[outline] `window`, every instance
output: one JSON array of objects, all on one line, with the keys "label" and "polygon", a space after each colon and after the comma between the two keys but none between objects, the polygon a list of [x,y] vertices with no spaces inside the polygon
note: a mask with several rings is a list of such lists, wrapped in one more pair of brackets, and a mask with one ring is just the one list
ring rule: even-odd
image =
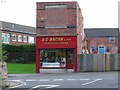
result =
[{"label": "window", "polygon": [[23,36],[23,42],[27,42],[27,36]]},{"label": "window", "polygon": [[105,51],[104,46],[99,46],[98,48],[99,54],[105,54]]},{"label": "window", "polygon": [[34,37],[30,36],[29,37],[28,39],[29,43],[34,43]]},{"label": "window", "polygon": [[20,35],[18,35],[18,42],[22,42],[22,36]]},{"label": "window", "polygon": [[115,37],[109,37],[109,42],[115,42]]},{"label": "window", "polygon": [[12,36],[12,41],[16,41],[16,35],[14,33]]},{"label": "window", "polygon": [[93,55],[96,51],[96,47],[94,46],[91,47],[92,53]]},{"label": "window", "polygon": [[6,33],[2,33],[2,42],[5,43],[9,43],[10,41],[10,35]]},{"label": "window", "polygon": [[108,46],[106,46],[106,52],[110,52],[110,47]]}]

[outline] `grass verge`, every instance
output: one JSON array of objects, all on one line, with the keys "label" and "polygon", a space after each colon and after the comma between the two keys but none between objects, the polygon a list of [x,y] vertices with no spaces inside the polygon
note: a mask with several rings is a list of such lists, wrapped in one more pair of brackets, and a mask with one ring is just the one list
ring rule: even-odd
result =
[{"label": "grass verge", "polygon": [[35,73],[35,66],[36,68],[35,64],[25,64],[11,63],[7,63],[8,70],[8,74],[30,74],[28,73],[32,74],[30,73]]}]

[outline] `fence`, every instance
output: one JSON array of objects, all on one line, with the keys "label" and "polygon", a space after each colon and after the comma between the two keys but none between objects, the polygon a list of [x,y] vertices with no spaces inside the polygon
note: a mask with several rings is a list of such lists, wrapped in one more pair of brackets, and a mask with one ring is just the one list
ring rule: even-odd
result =
[{"label": "fence", "polygon": [[86,54],[78,55],[78,71],[107,71],[120,70],[119,66],[118,62],[119,64],[118,60],[119,62],[120,53],[118,54],[107,54],[103,55],[99,54]]}]

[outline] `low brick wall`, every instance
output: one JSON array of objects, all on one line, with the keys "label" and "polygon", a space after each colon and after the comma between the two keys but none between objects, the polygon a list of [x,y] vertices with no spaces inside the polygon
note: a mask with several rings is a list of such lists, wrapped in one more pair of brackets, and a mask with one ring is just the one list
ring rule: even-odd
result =
[{"label": "low brick wall", "polygon": [[0,61],[0,88],[7,86],[6,85],[5,81],[8,79],[7,70],[7,66],[6,62],[2,61]]}]

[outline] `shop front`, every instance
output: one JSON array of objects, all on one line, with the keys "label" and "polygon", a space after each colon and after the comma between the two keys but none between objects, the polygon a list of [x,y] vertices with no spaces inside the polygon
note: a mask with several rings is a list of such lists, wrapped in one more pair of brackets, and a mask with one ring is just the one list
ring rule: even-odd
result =
[{"label": "shop front", "polygon": [[75,73],[77,70],[77,37],[75,36],[37,36],[36,39],[36,73],[40,73],[40,69],[74,69]]}]

